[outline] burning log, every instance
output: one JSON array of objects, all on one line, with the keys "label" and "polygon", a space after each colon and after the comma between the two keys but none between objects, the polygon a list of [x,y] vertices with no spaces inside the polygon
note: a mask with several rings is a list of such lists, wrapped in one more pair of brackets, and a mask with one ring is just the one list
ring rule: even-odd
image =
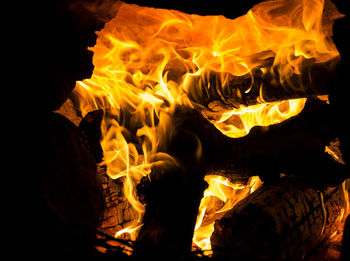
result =
[{"label": "burning log", "polygon": [[[236,76],[229,73],[210,71],[203,75],[196,75],[189,77],[187,84],[191,86],[188,93],[191,100],[208,108],[213,107],[212,103],[220,103],[223,109],[238,108],[242,105],[248,106],[257,104],[262,101],[267,102],[273,102],[291,99],[315,97],[321,95],[329,94],[331,83],[337,76],[337,71],[340,66],[340,58],[338,57],[328,62],[318,64],[306,59],[302,63],[302,72],[293,74],[287,79],[281,79],[282,77],[276,69],[273,69],[273,58],[268,58],[262,62],[262,67],[257,67],[246,74],[241,76]],[[266,56],[270,56],[266,54],[256,54],[255,59]]]},{"label": "burning log", "polygon": [[[167,254],[169,250],[177,254],[190,253],[195,222],[199,204],[205,186],[203,180],[203,170],[201,171],[197,164],[192,164],[199,159],[192,159],[195,154],[191,151],[197,149],[198,144],[194,135],[186,133],[185,127],[181,125],[182,121],[178,119],[179,131],[169,147],[169,151],[179,164],[165,169],[161,167],[153,167],[149,178],[143,178],[138,186],[138,197],[141,202],[147,204],[146,212],[143,221],[143,225],[137,240],[135,251],[135,255],[154,255],[156,250],[159,255]],[[105,201],[105,210],[102,216],[101,230],[110,235],[115,236],[117,232],[127,228],[129,223],[135,222],[137,218],[135,211],[127,201],[124,195],[121,181],[112,179],[107,176],[105,168],[99,167],[99,178],[102,184]],[[79,128],[83,134],[84,142],[93,154],[97,161],[101,161],[100,147],[101,125],[102,116],[113,112],[100,110],[88,113],[81,122]],[[120,238],[129,239],[127,233]],[[131,137],[134,142],[136,139]]]},{"label": "burning log", "polygon": [[340,261],[344,261],[349,260],[350,254],[350,217],[349,215],[346,221],[343,234],[342,245],[342,250],[341,257]]},{"label": "burning log", "polygon": [[124,194],[122,181],[118,180],[113,180],[108,176],[104,167],[98,167],[98,178],[101,184],[104,200],[104,210],[101,216],[101,225],[98,229],[114,238],[117,232],[128,227],[130,223],[134,221],[137,217],[133,209],[127,200]]},{"label": "burning log", "polygon": [[[327,145],[337,137],[338,133],[335,122],[333,106],[316,99],[309,99],[303,112],[296,117],[285,122],[267,127],[254,127],[246,137],[238,139],[233,139],[224,135],[208,121],[203,116],[199,111],[183,107],[178,107],[172,116],[175,129],[187,129],[199,139],[202,147],[203,167],[208,170],[214,170],[226,169],[229,175],[230,168],[252,176],[259,174],[263,180],[271,180],[279,177],[279,173],[296,174],[304,178],[305,183],[318,187],[340,184],[349,175],[347,170],[348,166],[334,161],[332,157],[324,152]],[[91,151],[97,161],[101,161],[102,151],[100,145],[100,123],[102,119],[102,111],[95,111],[86,115],[80,124],[80,128]],[[129,140],[133,142],[138,141],[130,135]],[[165,152],[172,154],[170,150]]]},{"label": "burning log", "polygon": [[94,111],[88,114],[80,121],[79,128],[85,145],[92,155],[93,155],[96,162],[101,162],[103,155],[102,149],[100,144],[101,136],[101,122],[104,114],[102,110],[97,110],[99,111]]},{"label": "burning log", "polygon": [[148,187],[143,186],[143,192],[146,205],[146,210],[143,222],[144,224],[137,239],[135,252],[136,256],[152,255],[167,256],[173,252],[176,256],[189,255],[191,251],[193,233],[199,206],[206,184],[203,179],[205,172],[202,166],[202,159],[199,157],[201,144],[192,131],[188,129],[182,124],[180,129],[176,127],[176,133],[169,145],[167,153],[177,162],[174,164],[169,164],[161,166],[153,166],[150,174]]},{"label": "burning log", "polygon": [[221,219],[215,223],[215,230],[211,238],[214,253],[218,256],[230,257],[239,260],[243,258],[251,260],[301,260],[309,251],[318,246],[336,230],[342,206],[342,191],[340,187],[330,188],[322,193],[301,182],[297,179],[284,177],[278,184],[265,184],[252,194],[240,202]]},{"label": "burning log", "polygon": [[[143,198],[147,205],[143,226],[139,235],[136,253],[140,255],[156,252],[161,255],[171,250],[180,255],[190,250],[190,241],[193,230],[195,215],[203,188],[202,181],[205,169],[214,164],[222,166],[227,163],[265,175],[267,180],[283,171],[297,173],[312,181],[304,166],[321,165],[316,170],[329,176],[328,170],[334,168],[329,162],[318,164],[325,146],[335,135],[333,128],[325,128],[316,121],[325,119],[327,124],[332,122],[328,108],[321,107],[316,114],[307,114],[313,121],[307,123],[302,120],[286,122],[264,133],[259,127],[252,130],[250,136],[240,140],[231,139],[219,133],[203,116],[212,122],[218,114],[219,122],[223,113],[212,108],[225,110],[255,103],[258,97],[264,101],[273,101],[297,97],[314,96],[325,92],[331,80],[327,78],[333,70],[333,62],[338,60],[339,55],[331,40],[331,27],[335,19],[341,16],[332,5],[324,7],[324,1],[317,2],[317,8],[298,2],[278,8],[269,1],[254,7],[248,14],[233,21],[228,21],[222,17],[201,17],[168,10],[159,10],[134,6],[122,3],[115,18],[101,31],[96,45],[93,49],[96,68],[91,79],[77,83],[76,92],[80,96],[79,105],[83,115],[92,110],[111,109],[112,118],[104,117],[101,124],[100,112],[89,115],[81,122],[81,129],[85,131],[87,143],[98,160],[102,153],[97,142],[101,141],[109,176],[116,178],[124,178],[127,182],[130,202],[143,214],[144,206],[136,199],[135,186],[143,176],[151,180],[149,187],[145,186]],[[297,114],[302,110],[305,99],[295,108],[287,103],[276,104],[282,117],[271,117],[269,123],[259,124],[255,121],[248,128],[239,116],[233,117],[239,130],[241,126],[245,136],[253,126],[265,126],[279,122]],[[197,111],[190,109],[199,104],[210,109]],[[302,12],[312,14],[313,19],[307,22]],[[215,24],[214,30],[203,30],[207,24]],[[275,107],[269,107],[271,110],[259,110],[265,117]],[[343,173],[343,169],[337,165],[335,171]],[[167,160],[158,157],[167,154]],[[290,19],[291,14],[297,14],[296,18]],[[245,113],[243,109],[234,115]],[[179,110],[178,106],[188,106]],[[314,77],[319,74],[326,77]],[[256,115],[254,109],[251,115]]]},{"label": "burning log", "polygon": [[[193,152],[198,146],[198,139],[201,143],[203,155],[202,163],[203,173],[214,172],[219,169],[226,170],[218,174],[231,178],[244,173],[247,177],[260,173],[265,180],[277,179],[280,172],[297,173],[306,182],[314,187],[320,188],[333,183],[338,184],[347,176],[346,167],[333,161],[329,155],[324,153],[324,147],[337,133],[332,127],[332,106],[320,101],[311,99],[302,113],[289,121],[267,128],[255,127],[247,137],[239,139],[232,139],[222,134],[196,110],[192,110],[184,107],[178,107],[173,116],[174,128],[179,131],[168,147],[167,152],[181,162],[181,167],[174,166],[168,169],[153,167],[150,176],[151,183],[147,178],[142,180],[138,187],[139,199],[146,204],[146,212],[143,225],[136,246],[135,255],[152,254],[152,249],[159,251],[159,255],[164,254],[159,249],[164,249],[165,254],[169,250],[178,253],[183,253],[190,250],[190,239],[193,232],[193,222],[197,209],[197,202],[191,199],[199,199],[204,188],[202,179],[203,175],[193,164]],[[80,128],[90,149],[99,147],[102,115],[102,110],[89,113],[81,122]],[[118,206],[111,206],[117,202],[109,202],[110,206],[105,213],[106,223],[103,229],[112,235],[118,230],[127,226],[121,222],[130,220],[123,214],[133,210],[124,204]],[[130,135],[129,140],[133,142],[138,141]],[[101,149],[92,149],[95,153]],[[328,175],[335,172],[337,175]],[[176,191],[181,191],[180,196]],[[124,113],[124,117],[130,117]],[[191,164],[193,168],[189,171]]]},{"label": "burning log", "polygon": [[146,212],[143,220],[144,224],[137,239],[135,251],[135,256],[167,256],[170,252],[178,256],[189,255],[191,251],[193,233],[199,205],[205,186],[204,182],[199,177],[203,176],[198,172],[192,177],[197,176],[196,180],[189,181],[181,179],[178,174],[191,175],[189,172],[179,169],[174,169],[170,172],[168,169],[166,173],[155,173],[160,170],[151,171],[154,176],[168,176],[156,181],[152,180],[150,187],[151,193],[148,193],[147,198]]},{"label": "burning log", "polygon": [[305,182],[319,188],[330,185],[337,185],[349,176],[348,167],[333,160],[331,156],[325,153],[325,146],[337,137],[338,133],[335,127],[334,108],[330,105],[318,100],[309,99],[303,112],[288,121],[268,127],[254,127],[246,137],[238,139],[229,138],[217,130],[214,126],[204,119],[198,111],[180,110],[175,115],[187,128],[192,130],[202,143],[204,160],[207,169],[214,170],[226,169],[229,176],[229,168],[252,176],[258,175],[265,180],[272,180],[279,177],[280,173],[293,174],[304,178]]},{"label": "burning log", "polygon": [[[192,125],[187,125],[187,120],[175,117],[174,124],[175,134],[169,143],[165,152],[170,160],[169,164],[153,166],[148,178],[143,178],[138,186],[138,199],[146,204],[146,211],[143,218],[143,225],[137,239],[135,250],[135,255],[154,255],[155,251],[159,255],[164,255],[171,251],[179,255],[191,252],[192,239],[198,208],[205,186],[203,179],[205,171],[202,166],[201,151],[201,144],[192,129]],[[108,117],[114,114],[112,110],[104,111],[100,110],[88,113],[83,119],[79,126],[87,146],[94,155],[97,161],[101,161],[100,147],[101,127],[102,116]],[[133,215],[133,210],[121,196],[117,202],[106,198],[108,206],[103,216],[103,230],[110,234],[126,227],[129,218],[136,220],[138,215]],[[120,181],[113,181],[104,174],[102,183],[106,188],[105,193],[115,195],[120,194],[121,188],[110,191]],[[137,148],[141,147],[131,129],[127,137],[129,142],[134,142]],[[123,117],[127,118],[131,116],[124,112]],[[204,118],[197,119],[209,123]],[[128,218],[126,213],[131,213]]]},{"label": "burning log", "polygon": [[[89,255],[94,252],[95,231],[98,225],[100,215],[102,208],[102,193],[96,177],[96,163],[82,142],[78,128],[66,118],[61,115],[52,113],[44,113],[18,121],[14,118],[5,130],[8,135],[8,152],[11,157],[8,164],[13,166],[13,175],[9,175],[10,180],[5,181],[16,183],[16,192],[11,197],[12,207],[6,211],[12,219],[6,223],[11,229],[12,235],[23,235],[23,226],[31,240],[24,240],[21,249],[28,255],[52,255],[52,253],[59,255],[65,254],[70,255]],[[18,248],[16,241],[8,240],[12,244]]]}]

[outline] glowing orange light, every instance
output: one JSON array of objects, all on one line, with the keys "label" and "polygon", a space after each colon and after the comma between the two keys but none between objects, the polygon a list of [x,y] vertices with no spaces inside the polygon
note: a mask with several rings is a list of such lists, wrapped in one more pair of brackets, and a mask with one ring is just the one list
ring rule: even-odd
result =
[{"label": "glowing orange light", "polygon": [[[102,137],[101,144],[104,155],[102,164],[107,166],[107,174],[114,179],[123,179],[125,196],[138,215],[134,223],[124,230],[117,233],[117,237],[126,232],[135,239],[141,224],[145,206],[138,201],[135,188],[141,178],[148,175],[154,165],[176,164],[176,160],[160,150],[171,137],[173,121],[171,116],[176,106],[186,106],[193,109],[197,104],[189,97],[189,93],[203,94],[198,85],[192,84],[195,77],[205,78],[211,72],[223,74],[221,83],[225,89],[225,75],[243,76],[258,68],[263,73],[278,73],[281,81],[288,81],[291,75],[300,73],[304,59],[317,63],[329,61],[340,55],[331,40],[331,26],[322,22],[324,0],[304,0],[286,1],[278,0],[264,2],[252,8],[247,14],[233,20],[220,16],[203,16],[186,14],[178,11],[151,8],[121,3],[116,16],[99,33],[96,45],[91,49],[94,53],[93,61],[95,68],[92,78],[77,82],[75,92],[79,99],[82,115],[97,109],[110,110],[101,123]],[[264,104],[262,96],[256,101],[261,104],[220,111],[211,122],[221,131],[229,137],[243,137],[255,126],[266,126],[278,123],[298,114],[303,109],[306,99],[298,99]],[[341,15],[335,11],[330,17],[330,24]],[[215,194],[225,202],[231,201],[226,195]],[[266,66],[266,59],[273,59],[273,65]],[[215,83],[209,83],[206,89],[214,88]]]}]

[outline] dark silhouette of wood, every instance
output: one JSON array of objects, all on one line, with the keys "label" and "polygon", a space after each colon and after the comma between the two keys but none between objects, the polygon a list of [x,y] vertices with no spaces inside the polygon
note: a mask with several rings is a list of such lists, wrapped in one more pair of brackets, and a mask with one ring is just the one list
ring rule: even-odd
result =
[{"label": "dark silhouette of wood", "polygon": [[197,214],[201,198],[206,187],[204,180],[205,171],[203,167],[202,158],[198,158],[198,149],[200,145],[199,141],[191,130],[184,125],[174,123],[176,134],[167,146],[167,152],[176,162],[172,161],[162,165],[154,166],[149,176],[149,184],[143,187],[143,199],[146,204],[146,210],[143,221],[143,225],[138,236],[135,247],[135,257],[153,256],[164,257],[168,257],[169,253],[178,258],[182,256],[190,255],[193,235]]},{"label": "dark silhouette of wood", "polygon": [[342,249],[340,261],[344,261],[349,260],[350,256],[350,217],[349,215],[345,223],[343,235],[342,244]]},{"label": "dark silhouette of wood", "polygon": [[[190,85],[188,95],[191,100],[205,107],[210,108],[211,103],[221,104],[222,108],[228,109],[233,108],[237,108],[242,105],[248,106],[256,104],[262,101],[267,102],[273,102],[291,99],[315,97],[322,95],[329,94],[332,84],[331,84],[337,76],[337,71],[340,66],[340,57],[335,58],[325,63],[313,63],[312,59],[302,61],[302,72],[299,74],[292,74],[289,78],[282,80],[277,68],[273,68],[273,56],[265,61],[262,68],[255,68],[250,72],[242,76],[235,76],[229,73],[223,73],[212,71],[199,75],[192,76],[188,81]],[[259,57],[260,53],[255,55]],[[267,72],[263,73],[262,69]]]},{"label": "dark silhouette of wood", "polygon": [[240,202],[222,218],[215,223],[215,230],[211,238],[213,250],[218,256],[227,257],[239,260],[243,258],[251,260],[301,260],[304,256],[322,243],[336,230],[338,224],[337,219],[344,204],[340,187],[330,188],[321,193],[295,178],[285,177],[276,184],[265,184],[252,194]]},{"label": "dark silhouette of wood", "polygon": [[[12,175],[8,175],[5,180],[16,184],[13,188],[15,192],[10,199],[11,204],[5,213],[12,213],[7,223],[13,235],[23,235],[23,227],[31,238],[23,244],[23,253],[26,252],[28,256],[35,255],[48,255],[54,251],[58,255],[89,255],[95,251],[93,246],[96,235],[92,232],[98,227],[102,206],[102,194],[100,185],[97,180],[96,169],[96,164],[93,158],[82,142],[79,130],[75,125],[63,116],[51,112],[38,118],[34,117],[23,120],[19,122],[13,121],[9,128],[5,130],[7,135],[8,155],[12,156],[7,162],[13,169]],[[9,241],[15,246],[14,241]]]}]

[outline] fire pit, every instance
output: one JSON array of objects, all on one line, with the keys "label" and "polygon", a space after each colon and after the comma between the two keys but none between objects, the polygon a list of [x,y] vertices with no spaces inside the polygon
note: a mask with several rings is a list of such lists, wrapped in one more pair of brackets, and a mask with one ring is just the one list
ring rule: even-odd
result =
[{"label": "fire pit", "polygon": [[[57,5],[59,12],[73,12],[82,28],[88,28],[93,17],[99,17],[95,29],[97,37],[80,37],[87,43],[75,47],[92,58],[93,70],[81,59],[80,76],[69,74],[77,81],[72,92],[65,87],[63,100],[70,98],[63,104],[57,99],[55,111],[65,117],[52,114],[47,115],[49,139],[47,162],[49,166],[38,179],[38,196],[57,230],[58,237],[53,248],[47,243],[41,245],[50,253],[62,249],[63,253],[134,258],[173,256],[188,259],[316,260],[323,256],[331,260],[339,260],[341,253],[344,222],[350,212],[349,189],[350,191],[346,132],[339,127],[339,119],[335,116],[341,107],[335,86],[341,84],[346,66],[342,52],[333,41],[333,24],[344,19],[333,2],[320,0],[277,0],[256,2],[230,19],[218,13],[160,5],[156,3],[136,3],[113,1],[80,1]],[[62,75],[74,70],[73,66],[62,71]],[[85,239],[75,248],[75,242]]]}]

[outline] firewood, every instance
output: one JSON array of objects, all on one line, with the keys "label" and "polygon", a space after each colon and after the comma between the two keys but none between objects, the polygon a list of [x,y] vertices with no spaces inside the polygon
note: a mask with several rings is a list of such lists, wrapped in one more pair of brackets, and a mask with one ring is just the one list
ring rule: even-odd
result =
[{"label": "firewood", "polygon": [[342,242],[342,249],[340,261],[344,261],[349,260],[350,256],[350,216],[348,216],[346,221],[345,223]]},{"label": "firewood", "polygon": [[73,103],[71,99],[67,99],[65,103],[61,105],[61,107],[57,110],[53,112],[55,112],[60,114],[64,116],[77,126],[79,126],[80,123],[82,119],[81,115],[78,115],[78,114]]},{"label": "firewood", "polygon": [[[142,181],[138,186],[138,194],[140,201],[146,204],[146,211],[143,221],[143,225],[139,234],[135,250],[135,255],[152,255],[156,252],[160,255],[167,254],[170,250],[177,254],[190,253],[194,228],[198,209],[202,194],[206,186],[203,178],[205,173],[202,162],[197,152],[201,145],[189,125],[181,119],[182,113],[174,117],[174,132],[176,133],[166,146],[165,152],[172,157],[173,161],[163,166],[153,166],[149,178],[144,178],[151,184],[146,184]],[[106,207],[103,217],[101,229],[106,233],[111,234],[117,230],[125,227],[128,221],[132,220],[133,216],[132,210],[121,193],[121,188],[115,186],[120,182],[110,180],[104,173],[101,178],[104,190]],[[109,111],[98,110],[88,113],[81,122],[79,127],[83,134],[84,139],[90,149],[96,157],[101,149],[99,142],[101,137],[100,124],[103,116],[108,117]],[[126,138],[129,142],[133,142],[136,146],[140,145],[132,129]],[[212,126],[203,117],[196,119]],[[117,200],[111,200],[110,196],[118,196]],[[186,109],[186,111],[193,112],[199,115],[196,111]],[[123,113],[123,117],[128,118],[127,112]]]},{"label": "firewood", "polygon": [[[190,237],[190,224],[183,220],[181,215],[193,216],[193,211],[196,207],[198,198],[202,190],[199,185],[203,174],[200,169],[205,171],[225,168],[229,165],[238,172],[244,172],[248,175],[263,175],[266,180],[272,180],[271,176],[276,176],[277,181],[281,172],[294,173],[302,177],[303,182],[310,184],[314,187],[321,188],[329,184],[338,184],[345,179],[348,175],[344,166],[328,159],[329,155],[324,153],[324,147],[335,135],[334,130],[328,124],[332,122],[331,107],[322,102],[312,101],[302,115],[282,124],[272,126],[268,129],[258,128],[245,138],[233,139],[227,137],[221,133],[201,116],[200,112],[182,107],[177,108],[173,116],[174,120],[173,126],[177,133],[168,148],[167,153],[179,160],[180,167],[165,169],[158,168],[152,169],[149,188],[144,191],[147,205],[144,221],[145,225],[141,230],[137,244],[139,253],[145,254],[152,249],[163,249],[165,253],[170,249],[176,249],[176,253],[183,253],[184,249],[189,249],[189,244],[185,244]],[[202,147],[201,168],[196,167],[194,156],[194,140],[200,141]],[[268,174],[269,169],[274,174]],[[226,175],[231,175],[227,170]],[[191,191],[187,190],[191,186]],[[182,236],[178,236],[181,232]]]},{"label": "firewood", "polygon": [[94,156],[94,158],[97,163],[101,162],[103,156],[103,152],[101,146],[100,147],[101,135],[101,124],[103,117],[104,114],[102,110],[96,110],[98,111],[93,111],[89,113],[80,121],[79,128],[80,131],[85,145],[93,156]]},{"label": "firewood", "polygon": [[244,259],[255,260],[301,260],[311,250],[316,247],[332,234],[337,229],[337,220],[342,207],[342,193],[340,187],[330,188],[321,193],[295,178],[285,177],[277,185],[265,184],[252,194],[240,202],[221,219],[215,223],[215,230],[211,238],[212,247],[216,255],[234,258],[238,260]]},{"label": "firewood", "polygon": [[[330,156],[324,153],[324,147],[337,135],[332,126],[332,107],[324,102],[311,99],[302,113],[298,116],[283,123],[266,128],[258,127],[254,128],[248,136],[238,139],[233,139],[224,135],[202,116],[200,111],[178,106],[173,115],[173,129],[175,134],[172,140],[167,144],[165,152],[175,159],[178,164],[161,167],[153,167],[147,184],[141,183],[138,187],[139,197],[146,205],[146,211],[143,222],[143,226],[138,237],[135,251],[135,255],[147,255],[157,251],[159,255],[166,254],[170,250],[176,253],[182,253],[190,251],[194,225],[200,200],[204,189],[203,180],[203,175],[209,171],[214,172],[221,169],[225,169],[225,175],[231,177],[236,173],[243,173],[247,176],[260,175],[265,181],[278,179],[281,172],[292,173],[303,177],[303,181],[318,188],[330,183],[339,184],[347,175],[344,166],[332,161]],[[87,115],[90,119],[82,119],[81,129],[85,129],[88,136],[95,132],[94,137],[100,137],[100,124],[102,111],[95,111]],[[126,219],[118,212],[112,223],[117,226]],[[90,138],[90,142],[95,146],[99,147],[99,138]],[[199,144],[201,144],[202,154],[200,158],[195,157]],[[132,136],[133,130],[127,140],[138,142]]]},{"label": "firewood", "polygon": [[8,124],[7,139],[8,144],[7,153],[11,158],[6,162],[12,167],[11,175],[5,175],[4,184],[15,184],[9,201],[11,205],[9,209],[4,209],[11,220],[4,223],[11,229],[8,242],[18,249],[19,245],[9,238],[13,235],[17,236],[17,240],[23,236],[23,227],[25,227],[26,235],[30,235],[30,240],[23,240],[20,249],[28,255],[45,255],[53,252],[57,254],[75,254],[80,255],[89,254],[94,251],[94,238],[96,234],[92,232],[97,228],[102,208],[102,193],[96,177],[96,165],[92,157],[82,142],[78,128],[66,118],[56,113],[44,113],[40,114],[33,114],[29,117],[25,117],[20,121],[14,119]]},{"label": "firewood", "polygon": [[137,216],[135,212],[131,206],[128,202],[124,194],[123,188],[123,184],[121,180],[114,180],[109,177],[106,172],[106,168],[102,166],[98,166],[98,178],[101,183],[104,201],[104,208],[103,212],[101,216],[101,225],[99,226],[99,230],[112,237],[114,237],[117,232],[127,227],[129,223],[136,220]]},{"label": "firewood", "polygon": [[143,187],[145,195],[144,198],[146,205],[146,210],[143,221],[144,224],[141,229],[135,247],[135,256],[157,256],[166,257],[171,253],[177,257],[191,253],[192,240],[199,204],[206,186],[203,178],[205,173],[202,164],[202,159],[196,157],[196,152],[199,145],[198,140],[189,129],[184,128],[179,128],[173,139],[168,146],[168,153],[177,161],[160,166],[153,166],[149,179],[149,184]]},{"label": "firewood", "polygon": [[334,161],[331,156],[325,153],[325,146],[337,137],[338,133],[335,122],[333,106],[317,99],[309,99],[304,110],[299,115],[281,123],[267,127],[254,127],[247,136],[235,139],[225,136],[201,116],[200,112],[183,108],[174,114],[175,118],[194,133],[202,143],[204,163],[207,170],[231,169],[235,172],[247,173],[245,175],[258,175],[265,180],[279,179],[280,172],[302,176],[309,184],[319,188],[330,185],[337,185],[349,176],[348,166]]},{"label": "firewood", "polygon": [[[202,163],[204,169],[216,171],[224,169],[238,171],[247,175],[259,175],[262,179],[269,180],[279,177],[280,173],[299,175],[304,177],[306,182],[318,186],[337,185],[349,176],[348,166],[334,161],[331,156],[325,153],[325,147],[339,135],[334,115],[335,111],[333,106],[317,99],[309,99],[304,109],[299,115],[279,124],[266,127],[254,127],[247,136],[236,139],[230,138],[224,135],[205,119],[199,109],[193,109],[181,106],[177,107],[172,116],[175,130],[186,129],[201,142],[202,150]],[[98,162],[102,159],[102,150],[100,146],[100,123],[102,119],[102,110],[89,113],[81,122],[80,128],[83,132],[83,138]],[[133,138],[132,130],[126,138],[137,145],[137,137]],[[172,144],[182,144],[186,147],[186,139],[177,138],[180,142],[172,142]],[[175,149],[167,148],[165,152],[170,154],[177,153]]]},{"label": "firewood", "polygon": [[[263,70],[268,70],[268,72],[263,73],[261,68],[255,68],[245,75],[240,76],[236,76],[229,73],[210,71],[202,75],[191,76],[187,82],[190,86],[188,94],[191,100],[205,107],[210,108],[210,103],[215,102],[221,104],[222,107],[229,108],[236,108],[241,105],[247,106],[256,104],[262,100],[265,102],[273,102],[291,99],[315,97],[321,95],[329,94],[332,86],[332,82],[337,76],[337,70],[340,66],[340,58],[336,58],[328,62],[316,64],[309,60],[304,60],[301,73],[292,75],[289,79],[282,80],[276,68],[274,70],[272,64],[274,59],[268,59],[264,61]],[[260,54],[256,54],[256,59],[259,59]]]}]

